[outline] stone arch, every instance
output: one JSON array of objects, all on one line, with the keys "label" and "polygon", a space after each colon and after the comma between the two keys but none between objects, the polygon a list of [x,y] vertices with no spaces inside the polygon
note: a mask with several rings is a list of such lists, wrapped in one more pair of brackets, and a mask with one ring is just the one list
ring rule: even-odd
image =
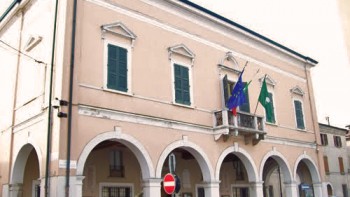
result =
[{"label": "stone arch", "polygon": [[313,183],[320,183],[321,181],[320,175],[317,169],[317,165],[316,164],[312,159],[311,157],[306,154],[301,154],[297,159],[294,166],[294,172],[293,170],[294,179],[296,178],[297,174],[297,172],[298,164],[302,161],[306,164],[310,172]]},{"label": "stone arch", "polygon": [[120,130],[115,130],[117,131],[113,131],[102,133],[98,135],[88,142],[85,146],[78,160],[77,165],[77,170],[76,174],[81,177],[83,174],[85,163],[90,153],[93,149],[96,146],[100,143],[107,140],[116,140],[120,142],[130,149],[136,157],[141,167],[142,175],[143,179],[154,177],[154,169],[151,158],[150,157],[147,151],[142,144],[133,137],[129,135],[123,133],[122,134]]},{"label": "stone arch", "polygon": [[211,182],[214,178],[213,173],[213,169],[211,165],[210,161],[205,153],[199,146],[194,143],[190,142],[187,140],[183,139],[183,140],[176,141],[167,146],[161,154],[157,164],[156,171],[156,178],[161,178],[161,174],[163,165],[167,157],[173,150],[177,148],[181,148],[191,153],[197,161],[201,169],[203,177],[203,181],[207,182]]},{"label": "stone arch", "polygon": [[262,182],[264,166],[268,158],[273,158],[277,162],[280,167],[285,179],[284,181],[289,183],[293,181],[293,179],[289,165],[287,159],[279,152],[274,149],[266,154],[262,160],[260,166],[259,176]]},{"label": "stone arch", "polygon": [[223,161],[228,154],[233,153],[242,161],[248,173],[249,171],[248,176],[249,182],[257,182],[258,180],[258,171],[254,162],[254,161],[247,151],[237,146],[239,145],[235,143],[234,146],[229,147],[224,150],[221,154],[217,162],[216,167],[215,176],[216,180],[219,180],[220,175],[220,171]]},{"label": "stone arch", "polygon": [[15,153],[16,157],[15,161],[13,164],[11,171],[10,183],[13,184],[17,183],[21,183],[23,182],[24,172],[26,164],[26,162],[29,156],[31,151],[34,149],[36,153],[38,161],[39,167],[39,177],[43,176],[42,171],[43,173],[42,166],[42,154],[40,150],[41,150],[35,143],[29,142],[30,143],[23,144],[21,148]]}]

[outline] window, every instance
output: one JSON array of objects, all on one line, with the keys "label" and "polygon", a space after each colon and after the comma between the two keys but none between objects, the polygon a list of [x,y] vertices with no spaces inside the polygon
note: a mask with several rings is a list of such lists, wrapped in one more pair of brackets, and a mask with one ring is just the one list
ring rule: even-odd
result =
[{"label": "window", "polygon": [[32,194],[31,196],[38,197],[42,196],[40,194],[40,188],[41,190],[40,185],[40,181],[36,180],[33,180],[32,183]]},{"label": "window", "polygon": [[342,147],[341,137],[339,136],[333,136],[334,142],[334,146],[339,148]]},{"label": "window", "polygon": [[110,177],[124,177],[124,169],[122,157],[122,152],[118,150],[112,150],[110,153],[110,162],[109,166],[110,172]]},{"label": "window", "polygon": [[324,161],[324,165],[326,174],[329,174],[329,170],[328,157],[326,156],[323,157]]},{"label": "window", "polygon": [[328,141],[327,134],[320,134],[321,138],[321,143],[323,146],[327,146],[328,145]]},{"label": "window", "polygon": [[175,98],[175,102],[179,104],[187,105],[191,105],[190,84],[189,72],[189,68],[179,64],[174,64],[174,78]]},{"label": "window", "polygon": [[124,93],[131,94],[131,60],[132,48],[134,47],[134,43],[136,39],[136,36],[127,26],[120,22],[117,22],[109,24],[103,24],[101,27],[101,37],[104,42],[104,66],[105,64],[104,73],[104,89],[120,93]]},{"label": "window", "polygon": [[205,194],[204,187],[197,187],[197,197],[205,197]]},{"label": "window", "polygon": [[100,196],[103,197],[132,197],[133,195],[133,188],[131,184],[118,184],[106,183],[102,183],[100,186]]},{"label": "window", "polygon": [[348,193],[347,184],[342,184],[343,196],[346,197],[348,196]]},{"label": "window", "polygon": [[296,100],[294,100],[295,114],[297,126],[298,129],[305,129],[304,118],[302,104],[300,101]]},{"label": "window", "polygon": [[[224,96],[225,104],[226,104],[231,96],[232,92],[233,89],[236,83],[228,80],[226,75],[223,79]],[[249,95],[248,91],[243,92],[245,93],[246,102],[240,106],[239,107],[239,111],[243,111],[244,112],[250,113]],[[244,83],[244,87],[247,83],[247,82],[242,82]]]},{"label": "window", "polygon": [[269,92],[268,94],[272,107],[272,113],[271,117],[267,117],[266,121],[270,123],[274,123],[272,124],[276,123],[275,117],[274,106],[273,94]]},{"label": "window", "polygon": [[233,187],[232,190],[233,197],[242,197],[249,196],[249,188],[245,187]]},{"label": "window", "polygon": [[173,103],[186,106],[192,106],[193,104],[192,91],[193,93],[192,82],[192,68],[194,67],[194,63],[195,55],[188,47],[183,44],[179,44],[168,48],[168,53],[171,64],[171,69],[173,80],[172,82],[173,86]]},{"label": "window", "polygon": [[127,92],[128,90],[128,57],[127,59],[128,54],[128,50],[125,48],[120,47],[112,44],[108,44],[107,47],[108,52],[107,63],[107,88],[110,89],[123,92]]},{"label": "window", "polygon": [[341,174],[345,174],[344,168],[343,159],[342,157],[338,157],[339,167],[340,172]]},{"label": "window", "polygon": [[[244,92],[246,100],[244,104],[243,102],[243,104],[239,106],[239,110],[245,112],[250,113],[250,110],[249,97],[248,89],[247,88]],[[247,82],[243,82],[244,86],[248,85],[247,84]]]}]

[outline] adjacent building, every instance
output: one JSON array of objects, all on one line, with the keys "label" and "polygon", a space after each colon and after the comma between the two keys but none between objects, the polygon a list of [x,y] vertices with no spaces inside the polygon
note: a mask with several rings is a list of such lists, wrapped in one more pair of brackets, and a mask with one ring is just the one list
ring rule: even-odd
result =
[{"label": "adjacent building", "polygon": [[324,162],[326,178],[328,195],[331,196],[347,197],[349,189],[348,183],[349,171],[349,163],[347,150],[346,137],[348,130],[320,123],[319,125],[320,129],[321,143],[321,147],[323,150],[324,156]]},{"label": "adjacent building", "polygon": [[[0,17],[1,90],[2,94],[0,132],[0,196],[44,196],[105,197],[109,196],[128,197],[133,196],[156,197],[165,196],[162,179],[168,172],[174,172],[180,179],[179,197],[220,197],[327,196],[327,184],[323,160],[324,154],[318,146],[321,142],[316,113],[310,70],[317,65],[316,61],[198,5],[186,0],[67,0],[57,1],[14,0]],[[225,107],[232,90],[242,72],[243,83],[250,84],[244,92],[247,101],[237,109],[237,116]],[[273,105],[272,116],[266,117],[265,109],[257,102],[263,81],[267,84],[268,96],[265,100]],[[175,161],[169,162],[169,155],[174,155]]]}]

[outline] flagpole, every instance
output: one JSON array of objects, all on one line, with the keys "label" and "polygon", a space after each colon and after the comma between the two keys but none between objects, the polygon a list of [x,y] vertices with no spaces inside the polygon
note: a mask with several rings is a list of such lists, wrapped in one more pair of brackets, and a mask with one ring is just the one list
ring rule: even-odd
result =
[{"label": "flagpole", "polygon": [[[255,116],[257,109],[259,101],[259,100],[258,98],[256,105],[255,111],[254,112],[254,116]],[[263,81],[266,79],[267,74],[265,74]],[[259,94],[259,96],[260,96],[260,95]]]}]

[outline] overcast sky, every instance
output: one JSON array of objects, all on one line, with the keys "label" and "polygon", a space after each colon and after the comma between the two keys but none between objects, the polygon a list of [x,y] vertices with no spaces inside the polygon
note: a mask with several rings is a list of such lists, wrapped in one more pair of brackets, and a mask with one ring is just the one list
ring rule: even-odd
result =
[{"label": "overcast sky", "polygon": [[331,125],[343,128],[350,123],[350,65],[346,56],[346,52],[338,9],[337,1],[331,0],[291,0],[287,1],[275,0],[266,0],[262,1],[256,0],[191,0],[194,2],[234,21],[306,56],[308,56],[320,62],[316,67],[312,69],[312,80],[315,93],[316,104],[319,122],[326,123],[325,117],[329,115]]}]

